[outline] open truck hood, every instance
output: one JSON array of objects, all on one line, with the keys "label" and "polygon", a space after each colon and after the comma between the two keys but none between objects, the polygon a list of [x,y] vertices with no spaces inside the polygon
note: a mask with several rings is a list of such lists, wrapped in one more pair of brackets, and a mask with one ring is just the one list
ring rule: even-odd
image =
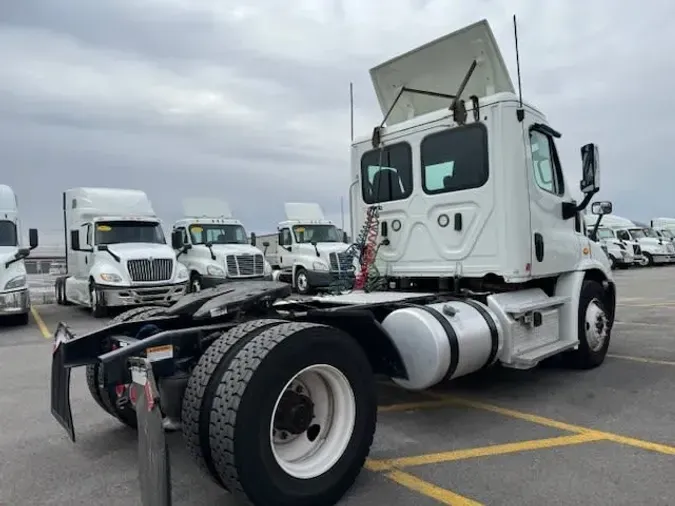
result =
[{"label": "open truck hood", "polygon": [[[381,64],[370,70],[371,79],[384,117],[394,103],[402,87],[454,95],[458,90],[473,61],[477,60],[477,66],[467,84],[461,98],[467,100],[472,94],[480,98],[502,92],[514,92],[514,87],[508,70],[487,20],[482,20]],[[450,99],[404,92],[392,110],[386,124],[391,125],[450,106]]]}]

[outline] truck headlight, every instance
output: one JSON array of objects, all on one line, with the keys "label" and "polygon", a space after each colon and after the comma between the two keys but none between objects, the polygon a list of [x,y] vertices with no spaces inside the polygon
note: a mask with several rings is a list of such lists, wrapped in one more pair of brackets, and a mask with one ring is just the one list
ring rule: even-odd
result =
[{"label": "truck headlight", "polygon": [[121,276],[117,274],[113,273],[101,273],[99,276],[102,281],[110,283],[120,283],[123,281]]},{"label": "truck headlight", "polygon": [[212,265],[207,266],[207,274],[211,276],[218,277],[225,277],[225,273],[223,269],[220,267],[212,264]]},{"label": "truck headlight", "polygon": [[327,271],[329,270],[327,265],[325,263],[321,262],[314,262],[313,265],[313,269],[317,271]]},{"label": "truck headlight", "polygon": [[21,288],[25,286],[27,281],[27,279],[26,275],[19,275],[9,280],[6,284],[4,288],[7,290]]},{"label": "truck headlight", "polygon": [[178,282],[179,281],[186,281],[189,277],[187,268],[183,267],[185,266],[180,265],[178,268],[176,276]]}]

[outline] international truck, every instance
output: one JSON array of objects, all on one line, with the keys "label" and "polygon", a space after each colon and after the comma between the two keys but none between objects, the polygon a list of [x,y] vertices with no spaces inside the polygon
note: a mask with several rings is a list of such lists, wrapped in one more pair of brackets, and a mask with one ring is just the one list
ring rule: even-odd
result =
[{"label": "international truck", "polygon": [[177,261],[174,251],[166,241],[161,222],[155,212],[147,195],[140,190],[130,189],[80,187],[66,190],[62,196],[66,266],[66,275],[57,278],[55,284],[56,302],[61,305],[73,304],[89,308],[95,319],[106,316],[110,309],[152,304],[166,306],[175,303],[185,292],[189,277],[187,269]]},{"label": "international truck", "polygon": [[604,226],[612,229],[617,239],[639,247],[640,251],[640,264],[644,266],[651,266],[657,264],[667,264],[675,261],[675,246],[669,241],[665,241],[654,234],[653,236],[645,228],[626,218],[614,215],[609,215],[604,218],[603,222]]},{"label": "international truck", "polygon": [[[575,200],[569,174],[564,174],[558,151],[561,135],[537,107],[519,98],[487,21],[483,20],[373,68],[370,74],[385,118],[369,136],[357,139],[351,145],[350,210],[359,266],[353,287],[335,295],[295,296],[289,284],[271,280],[226,284],[187,295],[170,308],[148,308],[125,312],[104,328],[75,336],[65,322],[55,330],[51,385],[52,413],[74,442],[75,431],[68,393],[72,367],[85,366],[92,396],[112,416],[138,430],[141,500],[144,505],[171,505],[171,483],[165,429],[182,431],[187,448],[205,474],[236,497],[254,506],[334,505],[355,482],[369,453],[377,424],[377,374],[389,378],[401,388],[419,392],[492,366],[529,370],[551,357],[575,370],[601,366],[609,348],[616,304],[616,286],[607,256],[585,233],[582,212],[600,188],[598,149],[593,143],[581,147],[581,202]],[[379,275],[385,282],[364,282]],[[611,203],[596,206],[601,214]]]},{"label": "international truck", "polygon": [[250,239],[241,221],[234,218],[229,205],[225,200],[208,198],[190,198],[183,201],[184,218],[173,224],[171,235],[173,248],[178,260],[189,270],[189,279],[188,292],[195,292],[224,283],[245,280],[272,279],[272,268],[264,258],[262,251],[256,247],[256,236],[252,232]]},{"label": "international truck", "polygon": [[326,219],[320,205],[316,203],[289,203],[285,203],[286,220],[278,224],[276,233],[259,236],[267,260],[272,266],[274,279],[289,283],[302,295],[307,295],[321,289],[327,289],[341,282],[348,284],[353,283],[356,266],[347,251],[349,247],[347,233],[339,231],[332,221]]},{"label": "international truck", "polygon": [[18,198],[12,188],[6,185],[0,185],[0,323],[13,323],[23,325],[28,324],[31,305],[25,260],[38,245],[38,232],[35,228],[28,231],[29,243],[27,248],[23,242],[22,229],[19,211]]}]

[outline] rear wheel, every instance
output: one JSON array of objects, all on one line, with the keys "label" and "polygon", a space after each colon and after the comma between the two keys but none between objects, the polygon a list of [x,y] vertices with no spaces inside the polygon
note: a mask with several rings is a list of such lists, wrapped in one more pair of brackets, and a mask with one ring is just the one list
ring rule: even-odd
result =
[{"label": "rear wheel", "polygon": [[265,330],[248,341],[235,355],[218,381],[210,418],[209,440],[213,463],[223,484],[235,494],[257,505],[329,506],[339,501],[357,478],[367,457],[375,433],[377,409],[374,375],[362,349],[349,335],[335,328],[311,323],[284,323]]},{"label": "rear wheel", "polygon": [[213,342],[201,357],[193,370],[184,393],[182,407],[181,426],[186,445],[190,453],[201,469],[209,474],[212,479],[222,484],[212,462],[209,441],[209,430],[211,407],[218,381],[234,356],[250,339],[272,326],[284,323],[285,320],[265,319],[247,322],[237,326],[224,333]]},{"label": "rear wheel", "polygon": [[[136,428],[137,425],[136,414],[133,408],[127,402],[123,405],[118,405],[117,400],[122,387],[128,392],[128,385],[116,386],[105,386],[103,375],[98,363],[86,365],[86,380],[89,391],[96,403],[105,411],[116,418],[129,427]],[[143,307],[131,309],[118,315],[110,321],[109,325],[130,321],[136,321],[163,315],[166,310],[160,307]]]}]

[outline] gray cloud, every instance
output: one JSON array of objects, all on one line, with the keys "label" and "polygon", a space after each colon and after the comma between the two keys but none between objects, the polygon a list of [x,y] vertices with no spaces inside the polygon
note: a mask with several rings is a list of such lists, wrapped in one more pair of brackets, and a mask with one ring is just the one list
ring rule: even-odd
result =
[{"label": "gray cloud", "polygon": [[616,213],[641,219],[673,214],[668,196],[675,185],[668,148],[675,130],[670,121],[675,105],[667,98],[674,66],[665,55],[675,40],[666,26],[675,10],[669,3],[653,1],[647,11],[642,4],[560,1],[546,3],[522,0],[505,6],[494,1],[394,0],[365,3],[354,0],[300,1],[290,5],[268,0],[244,3],[209,0],[25,0],[5,4],[0,14],[0,179],[18,190],[28,225],[56,231],[60,224],[60,191],[79,184],[134,187],[147,191],[161,216],[169,223],[180,216],[180,198],[185,195],[225,196],[250,230],[261,232],[273,230],[287,200],[318,200],[333,219],[340,220],[340,198],[346,199],[349,182],[349,142],[348,81],[355,82],[357,134],[368,134],[381,117],[368,77],[368,67],[482,17],[489,18],[515,82],[511,14],[518,13],[524,97],[537,105],[563,134],[560,147],[570,183],[575,186],[580,175],[579,146],[593,140],[601,146],[603,188],[600,196],[614,200]]}]

